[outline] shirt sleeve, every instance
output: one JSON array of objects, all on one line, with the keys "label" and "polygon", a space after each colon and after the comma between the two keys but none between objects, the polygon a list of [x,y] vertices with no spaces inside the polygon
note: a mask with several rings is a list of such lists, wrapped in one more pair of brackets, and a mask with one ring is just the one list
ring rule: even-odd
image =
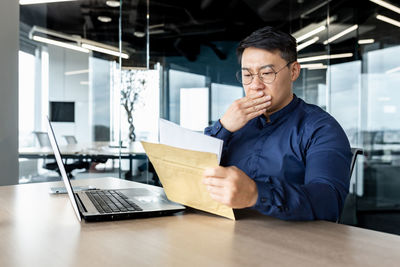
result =
[{"label": "shirt sleeve", "polygon": [[205,135],[209,135],[210,136],[215,137],[224,141],[223,143],[222,156],[223,158],[229,144],[230,137],[232,136],[232,132],[231,132],[224,128],[220,122],[220,120],[218,120],[215,124],[206,128],[205,127],[204,133]]},{"label": "shirt sleeve", "polygon": [[224,141],[225,144],[229,139],[232,133],[223,127],[219,120],[213,125],[205,128],[204,133],[204,134],[215,137]]},{"label": "shirt sleeve", "polygon": [[348,192],[349,182],[350,164],[352,155],[350,146],[347,138],[343,130],[337,122],[331,117],[327,119],[319,119],[310,127],[305,127],[304,139],[305,173],[304,184],[298,184],[290,183],[280,177],[265,177],[256,181],[258,192],[258,199],[254,207],[262,213],[286,220],[322,220],[337,221],[342,209]]}]

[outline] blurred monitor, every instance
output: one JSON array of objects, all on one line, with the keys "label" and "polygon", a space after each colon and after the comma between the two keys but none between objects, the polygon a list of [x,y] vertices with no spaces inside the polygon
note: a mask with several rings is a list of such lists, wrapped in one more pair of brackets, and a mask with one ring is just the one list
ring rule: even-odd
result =
[{"label": "blurred monitor", "polygon": [[75,103],[73,102],[57,102],[51,101],[50,104],[49,111],[50,117],[50,121],[55,122],[75,122]]}]

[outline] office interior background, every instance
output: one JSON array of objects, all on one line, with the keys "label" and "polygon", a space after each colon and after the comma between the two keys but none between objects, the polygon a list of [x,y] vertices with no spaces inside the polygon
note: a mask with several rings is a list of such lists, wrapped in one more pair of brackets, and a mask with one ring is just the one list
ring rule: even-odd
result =
[{"label": "office interior background", "polygon": [[[9,1],[0,2],[2,42],[1,63],[2,96],[0,102],[2,128],[0,132],[0,161],[6,177],[20,177],[4,179],[0,184],[28,183],[60,180],[59,174],[51,167],[52,159],[26,157],[17,152],[27,148],[39,148],[47,144],[40,142],[41,132],[47,131],[45,118],[49,116],[61,145],[80,145],[84,147],[97,142],[123,147],[133,146],[133,139],[155,141],[158,135],[158,118],[164,118],[195,131],[200,131],[217,120],[234,100],[244,95],[242,87],[234,77],[239,67],[235,51],[238,42],[258,28],[269,25],[291,33],[297,39],[299,58],[302,68],[300,77],[294,84],[294,93],[307,102],[318,105],[334,116],[344,128],[352,147],[363,148],[364,155],[359,157],[351,180],[350,193],[342,217],[343,223],[376,230],[399,234],[400,208],[400,110],[398,85],[400,81],[400,3],[395,1],[363,0],[350,1],[310,0],[274,0],[268,1],[246,0],[193,0],[130,0],[126,1],[84,0],[32,4],[30,0]],[[106,157],[89,161],[73,159],[68,163],[77,164],[70,174],[76,179],[111,176],[149,183],[157,183],[146,159],[133,159],[133,172],[126,176],[130,164],[127,159]]]}]

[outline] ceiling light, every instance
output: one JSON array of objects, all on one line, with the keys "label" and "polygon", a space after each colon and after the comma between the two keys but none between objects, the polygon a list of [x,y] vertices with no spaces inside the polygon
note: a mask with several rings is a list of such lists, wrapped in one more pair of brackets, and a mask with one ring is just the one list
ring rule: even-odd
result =
[{"label": "ceiling light", "polygon": [[319,37],[315,37],[303,43],[298,45],[297,47],[297,51],[299,51],[312,44],[313,44],[319,40]]},{"label": "ceiling light", "polygon": [[301,68],[305,68],[311,70],[323,69],[327,69],[327,65],[325,65],[321,63],[317,63],[313,64],[300,64]]},{"label": "ceiling light", "polygon": [[69,71],[64,73],[66,76],[75,75],[89,73],[89,69],[85,69],[81,70]]},{"label": "ceiling light", "polygon": [[89,85],[89,81],[80,81],[80,84],[83,85]]},{"label": "ceiling light", "polygon": [[320,32],[326,29],[326,27],[327,26],[323,25],[321,26],[320,26],[314,29],[307,33],[302,35],[297,38],[296,39],[297,42],[300,42]]},{"label": "ceiling light", "polygon": [[85,48],[102,53],[103,53],[119,57],[120,56],[125,59],[128,59],[129,57],[129,55],[125,53],[121,53],[118,51],[108,49],[97,46],[84,43],[83,42],[82,47]]},{"label": "ceiling light", "polygon": [[333,41],[334,41],[351,32],[357,29],[358,27],[357,23],[356,25],[354,25],[339,33],[331,37],[322,43],[325,45],[332,42]]},{"label": "ceiling light", "polygon": [[305,62],[316,61],[330,59],[344,58],[348,57],[352,57],[353,55],[353,53],[342,53],[342,54],[324,55],[308,57],[300,58],[298,60],[299,63]]},{"label": "ceiling light", "polygon": [[141,38],[145,36],[145,33],[144,32],[136,31],[134,32],[134,36],[135,36],[139,38]]},{"label": "ceiling light", "polygon": [[78,1],[76,0],[20,0],[19,3],[21,5],[39,4],[52,3],[62,2],[73,1]]},{"label": "ceiling light", "polygon": [[296,38],[297,43],[299,43],[315,35],[322,35],[318,33],[320,33],[327,29],[327,25],[329,25],[333,22],[337,20],[337,16],[335,15],[327,18],[319,22],[315,23],[308,24],[308,25],[300,29],[293,33],[292,34],[293,37]]},{"label": "ceiling light", "polygon": [[398,7],[381,0],[370,0],[370,1],[375,3],[381,6],[391,10],[395,12],[400,14],[400,8]]},{"label": "ceiling light", "polygon": [[110,1],[106,1],[106,5],[110,7],[118,7],[120,6],[120,2],[119,1],[109,0]]},{"label": "ceiling light", "polygon": [[399,27],[400,27],[400,21],[395,20],[382,15],[379,15],[379,14],[375,17],[380,20],[396,26]]},{"label": "ceiling light", "polygon": [[387,71],[384,73],[388,74],[396,72],[399,72],[400,70],[400,66],[395,68],[394,68]]},{"label": "ceiling light", "polygon": [[[77,35],[69,35],[37,26],[33,26],[29,33],[29,38],[35,40],[47,43],[52,44],[79,51],[88,53],[91,50],[119,57],[121,55],[122,58],[127,59],[130,57],[127,53],[119,53],[118,48],[98,42],[82,38]],[[40,33],[50,36],[65,40],[68,42],[62,42],[51,39],[46,38],[35,35],[35,34]],[[75,43],[75,44],[68,43],[70,42]]]},{"label": "ceiling light", "polygon": [[324,65],[321,63],[316,63],[314,64],[302,64],[300,65],[302,69],[303,68],[311,68],[320,67]]},{"label": "ceiling light", "polygon": [[105,16],[98,16],[97,19],[102,22],[104,23],[108,23],[112,21],[113,20],[109,17]]},{"label": "ceiling light", "polygon": [[31,38],[36,41],[45,43],[53,45],[74,50],[81,52],[89,53],[89,50],[76,45],[71,44],[46,38],[40,36],[36,36],[36,35]]},{"label": "ceiling light", "polygon": [[316,70],[323,69],[327,69],[327,65],[321,65],[323,66],[312,67],[306,68],[309,70]]},{"label": "ceiling light", "polygon": [[375,42],[375,40],[373,39],[360,39],[359,41],[358,39],[358,44],[370,44]]}]

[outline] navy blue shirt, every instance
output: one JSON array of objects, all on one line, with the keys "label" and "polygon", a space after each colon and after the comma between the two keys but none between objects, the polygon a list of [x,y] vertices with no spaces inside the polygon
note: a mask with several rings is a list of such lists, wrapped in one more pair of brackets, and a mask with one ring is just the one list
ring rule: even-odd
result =
[{"label": "navy blue shirt", "polygon": [[252,119],[241,129],[232,133],[223,127],[219,121],[212,126],[205,129],[205,134],[216,137],[224,141],[221,166],[235,166],[243,171],[256,182],[258,193],[258,200],[253,208],[264,214],[287,220],[325,220],[336,221],[341,212],[348,192],[350,165],[352,155],[349,142],[342,128],[334,118],[318,106],[308,104],[294,95],[293,99],[287,106],[271,115],[269,123],[264,115]]}]

